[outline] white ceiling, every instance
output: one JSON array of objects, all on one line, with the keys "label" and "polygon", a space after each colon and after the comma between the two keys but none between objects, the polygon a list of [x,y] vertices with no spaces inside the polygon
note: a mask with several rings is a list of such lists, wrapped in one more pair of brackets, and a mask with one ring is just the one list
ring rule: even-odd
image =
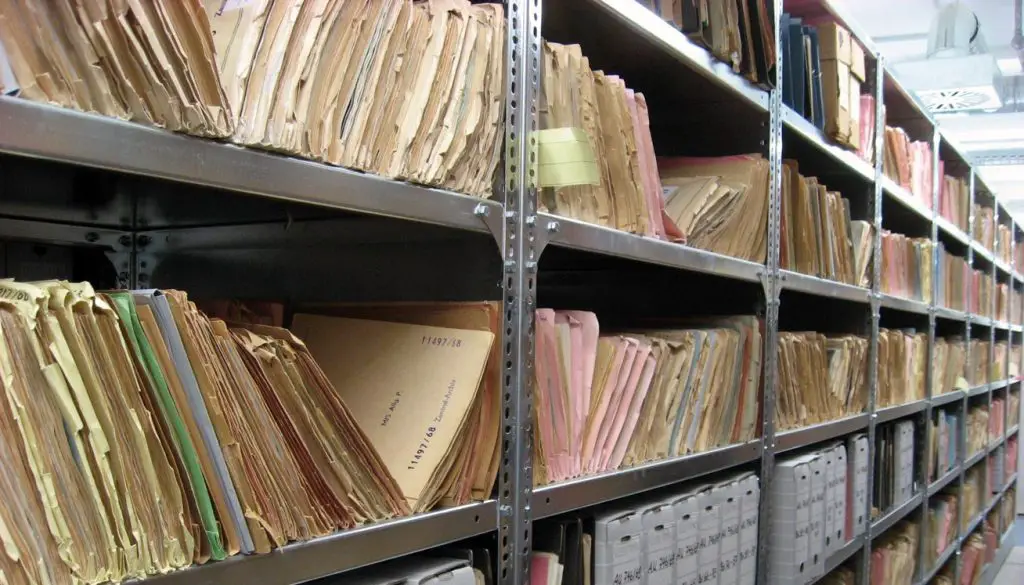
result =
[{"label": "white ceiling", "polygon": [[[835,0],[845,5],[846,10],[865,32],[873,38],[878,48],[890,62],[925,59],[929,30],[933,19],[940,7],[953,0]],[[1018,112],[944,116],[939,119],[940,126],[971,156],[991,154],[996,151],[1018,153],[1024,162],[1024,104]],[[977,14],[988,50],[995,58],[1009,87],[1015,78],[1023,89],[1020,60],[1011,44],[1014,34],[1014,4],[1023,0],[959,0]],[[1024,164],[984,168],[980,173],[987,186],[1005,200],[1019,200],[1007,205],[1024,220]]]}]

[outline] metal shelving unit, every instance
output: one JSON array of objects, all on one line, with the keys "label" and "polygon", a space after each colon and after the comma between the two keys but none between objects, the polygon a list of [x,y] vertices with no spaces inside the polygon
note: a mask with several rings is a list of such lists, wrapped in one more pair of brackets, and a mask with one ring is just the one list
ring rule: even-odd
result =
[{"label": "metal shelving unit", "polygon": [[[864,432],[873,451],[876,426],[900,419],[930,420],[935,408],[984,398],[1018,380],[993,380],[969,390],[931,394],[931,366],[927,367],[929,397],[907,404],[875,409],[878,335],[883,309],[906,319],[928,319],[929,357],[941,320],[994,341],[997,330],[1021,333],[1023,326],[879,292],[879,262],[873,263],[870,289],[779,269],[779,209],[784,135],[818,151],[825,165],[864,185],[876,229],[889,209],[928,226],[932,239],[949,238],[963,246],[972,265],[975,258],[1015,281],[1024,278],[989,250],[882,174],[883,108],[889,95],[905,106],[889,108],[897,118],[909,111],[921,134],[933,140],[936,156],[963,157],[942,137],[931,118],[890,75],[883,59],[868,42],[872,87],[878,106],[874,165],[828,142],[817,129],[781,103],[780,90],[756,87],[634,0],[505,1],[510,33],[507,45],[506,132],[501,188],[490,201],[278,155],[0,96],[0,163],[66,165],[118,179],[98,186],[111,191],[99,202],[0,200],[0,238],[42,242],[100,250],[110,261],[121,287],[154,287],[154,247],[196,254],[258,241],[266,249],[298,243],[323,255],[325,246],[395,242],[456,242],[458,253],[474,255],[465,294],[502,299],[502,457],[494,499],[354,529],[259,556],[240,557],[150,579],[164,583],[259,583],[291,585],[469,538],[492,534],[497,547],[497,584],[529,583],[532,522],[738,467],[759,470],[762,495],[769,493],[775,456]],[[538,288],[551,280],[540,261],[559,252],[615,261],[611,270],[649,268],[687,275],[709,275],[758,290],[764,325],[762,437],[752,442],[542,487],[533,487],[532,462],[533,323]],[[677,244],[634,235],[538,211],[534,145],[543,13],[561,23],[579,6],[629,43],[642,42],[672,66],[661,77],[684,75],[701,80],[715,105],[745,110],[758,122],[751,128],[771,164],[768,254],[765,264],[736,259]],[[839,420],[776,433],[774,428],[775,350],[780,314],[800,307],[780,302],[788,292],[864,309],[871,343],[868,411]],[[929,484],[921,471],[916,495],[885,513],[825,562],[829,571],[858,557],[861,583],[867,583],[871,559],[872,540],[905,518],[927,511],[929,498],[950,485],[1018,430],[1015,425],[1000,439]],[[447,298],[449,284],[428,269],[414,270],[400,282],[422,284],[429,295]],[[771,508],[762,496],[759,541],[759,583],[765,582]],[[968,530],[943,554],[937,567],[918,567],[918,582],[924,584],[960,549]],[[981,184],[967,161],[972,203]],[[993,510],[1015,480],[1010,480],[985,508]],[[857,32],[839,7],[820,2]],[[881,251],[878,228],[873,243],[876,259]],[[993,568],[1009,550],[1004,542]],[[163,276],[172,284],[180,268]],[[775,15],[782,13],[782,0],[775,0]],[[217,197],[231,198],[222,211]]]}]

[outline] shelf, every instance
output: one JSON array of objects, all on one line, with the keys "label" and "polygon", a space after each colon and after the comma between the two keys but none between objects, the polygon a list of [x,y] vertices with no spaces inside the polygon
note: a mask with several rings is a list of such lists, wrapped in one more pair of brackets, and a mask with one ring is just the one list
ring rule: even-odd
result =
[{"label": "shelf", "polygon": [[993,256],[993,262],[998,269],[1008,276],[1012,276],[1013,272],[1012,268],[1009,263],[1006,262],[1000,258]]},{"label": "shelf", "polygon": [[949,236],[966,246],[969,246],[971,241],[970,236],[950,221],[940,215],[935,215],[935,221],[940,230]]},{"label": "shelf", "polygon": [[1006,321],[996,320],[993,323],[996,328],[1008,331],[1011,329],[1010,323]]},{"label": "shelf", "polygon": [[860,550],[862,549],[864,541],[864,535],[860,534],[845,544],[843,547],[836,551],[826,559],[823,577],[828,574],[840,566]]},{"label": "shelf", "polygon": [[930,306],[924,302],[896,296],[883,293],[879,293],[881,306],[886,308],[925,315],[929,313]]},{"label": "shelf", "polygon": [[225,560],[145,579],[146,585],[194,585],[198,583],[259,583],[263,585],[290,585],[320,578],[497,530],[498,509],[495,500],[490,500],[364,526],[306,542],[291,544],[268,554],[245,556],[237,555]]},{"label": "shelf", "polygon": [[999,446],[1001,446],[1003,442],[1003,437],[999,437],[991,440],[991,437],[989,443],[987,446],[987,453],[990,454],[997,450]]},{"label": "shelf", "polygon": [[962,322],[966,322],[968,319],[968,314],[965,312],[953,309],[942,307],[935,307],[936,317],[950,320],[954,320]]},{"label": "shelf", "polygon": [[959,477],[961,469],[960,465],[958,464],[937,479],[937,480],[928,485],[928,497],[930,498],[939,492],[955,479]]},{"label": "shelf", "polygon": [[978,386],[973,387],[967,390],[968,397],[973,397],[982,395],[988,393],[991,387],[991,384],[983,384]]},{"label": "shelf", "polygon": [[900,418],[926,410],[928,405],[928,398],[900,405],[885,407],[876,412],[876,423],[879,424]]},{"label": "shelf", "polygon": [[871,529],[871,533],[872,537],[879,536],[908,515],[923,501],[923,492],[918,492],[905,502],[895,507],[881,516],[878,520],[872,522]]},{"label": "shelf", "polygon": [[943,405],[962,400],[965,394],[963,390],[956,390],[938,395],[930,399],[933,407]]},{"label": "shelf", "polygon": [[1014,425],[1007,429],[1006,436],[1007,439],[1017,434],[1019,430],[1019,425]]},{"label": "shelf", "polygon": [[759,460],[763,451],[760,439],[743,444],[731,446],[668,460],[649,463],[631,468],[618,470],[599,475],[579,478],[560,483],[534,488],[532,498],[532,518],[536,520],[625,497],[644,491],[654,489]]},{"label": "shelf", "polygon": [[426,223],[464,230],[487,232],[487,226],[477,214],[477,208],[500,218],[502,206],[496,202],[401,182],[314,162],[178,134],[138,124],[0,96],[0,152],[98,168],[356,212]]},{"label": "shelf", "polygon": [[797,429],[780,432],[776,436],[776,443],[775,450],[776,454],[803,447],[832,439],[859,431],[868,427],[869,415],[865,413],[848,417],[841,419]]},{"label": "shelf", "polygon": [[923,575],[922,579],[916,582],[919,585],[929,585],[934,577],[944,566],[949,559],[956,554],[960,547],[959,539],[954,539],[937,559],[933,567],[928,572]]},{"label": "shelf", "polygon": [[[681,32],[649,10],[633,0],[590,0],[584,4],[598,7],[640,36],[656,45],[690,69],[736,97],[740,97],[765,113],[769,112],[769,101],[768,92],[754,85],[733,71],[730,66],[717,60],[704,48],[692,42]],[[633,44],[637,39],[627,38],[619,41]],[[587,18],[595,18],[592,14]]]},{"label": "shelf", "polygon": [[783,104],[782,109],[782,119],[786,129],[792,130],[803,139],[809,142],[828,155],[838,164],[869,182],[874,182],[874,169],[872,165],[859,157],[856,153],[833,144],[829,140],[823,133],[810,122],[789,107]]},{"label": "shelf", "polygon": [[913,195],[910,191],[904,188],[887,176],[882,175],[881,180],[883,191],[904,207],[911,211],[924,221],[931,222],[933,216],[932,211],[916,198]]},{"label": "shelf", "polygon": [[751,282],[759,282],[766,269],[764,265],[706,251],[679,244],[636,235],[546,213],[538,213],[539,226],[548,231],[551,245],[687,270],[711,274]]},{"label": "shelf", "polygon": [[819,296],[869,304],[871,293],[870,289],[833,281],[788,270],[780,270],[782,290],[791,290]]},{"label": "shelf", "polygon": [[979,242],[974,239],[971,243],[971,248],[973,249],[975,256],[979,256],[986,261],[991,264],[995,264],[995,259],[992,253]]},{"label": "shelf", "polygon": [[973,325],[979,325],[987,327],[992,327],[994,324],[994,320],[988,317],[977,315],[970,315],[969,319],[972,326]]},{"label": "shelf", "polygon": [[965,471],[969,469],[984,459],[987,454],[987,449],[983,447],[983,449],[969,457],[965,462],[964,460],[963,468]]}]

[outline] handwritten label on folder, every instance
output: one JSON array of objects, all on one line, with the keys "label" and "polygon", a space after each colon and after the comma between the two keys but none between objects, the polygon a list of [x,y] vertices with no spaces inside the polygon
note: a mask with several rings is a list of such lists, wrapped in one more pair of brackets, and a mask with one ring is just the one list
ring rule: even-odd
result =
[{"label": "handwritten label on folder", "polygon": [[600,185],[600,175],[593,147],[585,131],[574,126],[542,130],[535,133],[538,149],[538,177],[540,187],[560,187],[585,184]]}]

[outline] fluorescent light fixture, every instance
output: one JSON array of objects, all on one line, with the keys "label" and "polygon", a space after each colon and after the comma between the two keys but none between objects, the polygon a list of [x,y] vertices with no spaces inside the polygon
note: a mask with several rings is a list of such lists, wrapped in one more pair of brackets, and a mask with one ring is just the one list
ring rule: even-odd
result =
[{"label": "fluorescent light fixture", "polygon": [[1022,69],[1020,59],[1016,57],[1008,57],[997,59],[997,65],[1003,76],[1012,76],[1024,73]]},{"label": "fluorescent light fixture", "polygon": [[978,171],[986,183],[998,183],[1019,182],[1024,184],[1024,165],[985,165],[978,167]]}]

